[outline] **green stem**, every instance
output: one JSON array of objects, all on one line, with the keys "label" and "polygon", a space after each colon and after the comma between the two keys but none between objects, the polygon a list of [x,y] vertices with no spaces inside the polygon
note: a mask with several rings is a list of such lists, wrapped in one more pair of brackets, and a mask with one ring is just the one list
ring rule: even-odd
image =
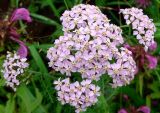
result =
[{"label": "green stem", "polygon": [[160,82],[160,77],[158,72],[157,71],[156,69],[155,72],[155,73],[157,77],[159,82]]},{"label": "green stem", "polygon": [[119,27],[123,28],[130,27],[127,25],[122,25]]},{"label": "green stem", "polygon": [[69,8],[66,0],[64,0],[65,5],[68,10]]},{"label": "green stem", "polygon": [[52,2],[52,0],[47,0],[48,2],[48,4],[53,12],[58,19],[60,16],[58,12],[58,11],[55,6]]},{"label": "green stem", "polygon": [[115,89],[114,89],[113,93],[105,100],[108,101],[118,92],[119,88]]}]

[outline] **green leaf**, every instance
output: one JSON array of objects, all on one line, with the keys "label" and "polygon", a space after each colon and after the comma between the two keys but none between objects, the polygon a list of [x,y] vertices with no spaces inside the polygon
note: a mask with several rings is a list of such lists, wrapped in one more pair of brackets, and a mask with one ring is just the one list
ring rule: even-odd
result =
[{"label": "green leaf", "polygon": [[62,109],[62,106],[60,102],[58,102],[56,108],[56,113],[61,113]]},{"label": "green leaf", "polygon": [[143,76],[141,75],[139,75],[139,91],[141,96],[143,96]]},{"label": "green leaf", "polygon": [[5,82],[6,80],[2,78],[0,80],[0,87],[5,86]]},{"label": "green leaf", "polygon": [[37,14],[35,13],[31,13],[31,16],[36,19],[42,23],[44,23],[50,25],[57,26],[57,27],[61,26],[59,23],[53,20],[42,15]]},{"label": "green leaf", "polygon": [[13,96],[9,95],[9,100],[7,102],[5,109],[5,113],[14,113],[15,105],[15,101]]},{"label": "green leaf", "polygon": [[151,98],[154,99],[160,99],[160,92],[157,92],[150,94]]},{"label": "green leaf", "polygon": [[46,68],[44,63],[42,59],[39,54],[34,45],[30,45],[29,48],[30,51],[32,56],[34,59],[36,63],[39,68],[41,73],[48,73],[48,72],[47,68]]},{"label": "green leaf", "polygon": [[33,111],[41,104],[42,100],[42,96],[40,92],[39,92],[37,88],[36,89],[36,100],[33,102],[31,104],[32,108],[31,106],[31,111]]},{"label": "green leaf", "polygon": [[53,0],[47,0],[44,2],[48,1],[47,2],[53,12],[58,19],[60,16],[60,14],[59,14],[57,9],[52,1]]},{"label": "green leaf", "polygon": [[39,54],[34,45],[30,45],[29,48],[29,49],[31,52],[32,56],[34,59],[36,63],[39,68],[39,70],[41,73],[40,79],[41,77],[40,82],[43,84],[40,84],[44,87],[43,88],[47,94],[52,103],[53,103],[53,100],[49,90],[51,87],[51,83],[49,82],[51,82],[47,75],[48,75],[48,71],[46,67],[45,66],[44,61],[43,63],[42,59]]},{"label": "green leaf", "polygon": [[145,104],[144,100],[137,94],[134,88],[130,88],[129,86],[127,86],[119,88],[121,89],[122,93],[126,94],[132,99],[134,103],[138,106]]},{"label": "green leaf", "polygon": [[45,54],[49,48],[53,46],[53,44],[46,44],[36,45],[37,44],[33,45],[36,46],[34,47],[43,51],[45,51]]},{"label": "green leaf", "polygon": [[0,106],[0,113],[5,113],[5,106],[1,105]]},{"label": "green leaf", "polygon": [[24,85],[20,85],[22,86],[18,88],[17,93],[17,95],[20,99],[21,97],[21,99],[24,104],[26,109],[26,113],[47,113],[44,108],[43,108],[41,104],[42,98],[41,94],[40,93],[37,88],[36,91],[36,97],[34,97],[27,87]]},{"label": "green leaf", "polygon": [[108,2],[107,5],[125,5],[132,6],[127,2],[115,1],[113,2]]},{"label": "green leaf", "polygon": [[146,104],[150,109],[151,107],[151,99],[149,95],[147,96],[146,97]]}]

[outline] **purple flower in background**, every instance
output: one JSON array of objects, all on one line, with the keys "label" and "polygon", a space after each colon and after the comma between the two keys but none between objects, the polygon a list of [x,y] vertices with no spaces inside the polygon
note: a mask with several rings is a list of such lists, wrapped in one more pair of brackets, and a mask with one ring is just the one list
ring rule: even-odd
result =
[{"label": "purple flower in background", "polygon": [[15,10],[12,15],[10,19],[11,22],[14,22],[20,20],[24,20],[28,22],[31,22],[32,20],[30,16],[30,14],[28,10],[24,8],[19,8]]},{"label": "purple flower in background", "polygon": [[123,108],[119,110],[118,113],[129,113],[124,109]]},{"label": "purple flower in background", "polygon": [[19,48],[17,52],[18,56],[19,54],[21,58],[23,58],[27,57],[28,53],[28,51],[27,46],[23,43],[21,43]]},{"label": "purple flower in background", "polygon": [[136,4],[140,7],[141,7],[145,8],[151,4],[151,1],[149,0],[136,0]]},{"label": "purple flower in background", "polygon": [[[11,26],[9,29],[9,38],[18,43],[20,46],[17,52],[18,56],[19,54],[21,58],[23,58],[27,57],[28,51],[27,47],[24,42],[19,39],[20,37],[21,36],[17,33],[17,29],[13,26]],[[12,23],[17,21],[20,20],[25,20],[26,22],[30,22],[32,21],[30,15],[29,11],[27,9],[23,8],[19,8],[15,10],[12,15],[9,21],[10,21],[11,25],[12,25]]]},{"label": "purple flower in background", "polygon": [[146,106],[142,106],[136,110],[139,112],[148,113],[150,113],[150,108]]},{"label": "purple flower in background", "polygon": [[158,60],[157,58],[151,55],[147,52],[145,51],[143,47],[138,45],[139,46],[130,46],[127,44],[123,46],[125,47],[131,51],[132,51],[134,59],[136,62],[136,63],[139,71],[140,70],[144,71],[144,65],[146,64],[147,65],[149,69],[153,69],[156,68]]},{"label": "purple flower in background", "polygon": [[157,42],[155,42],[151,44],[149,48],[149,50],[154,51],[156,50],[157,46]]},{"label": "purple flower in background", "polygon": [[148,66],[151,70],[152,69],[156,68],[157,64],[157,58],[148,54],[145,55],[148,60],[149,63]]}]

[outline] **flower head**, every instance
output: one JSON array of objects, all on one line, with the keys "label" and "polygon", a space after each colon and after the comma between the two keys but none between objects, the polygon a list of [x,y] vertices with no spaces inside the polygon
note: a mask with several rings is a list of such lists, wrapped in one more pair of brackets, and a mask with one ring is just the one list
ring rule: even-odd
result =
[{"label": "flower head", "polygon": [[132,7],[132,8],[121,9],[120,12],[121,13],[124,15],[124,19],[126,20],[127,25],[132,25],[133,33],[139,41],[140,44],[144,45],[145,50],[147,51],[150,46],[154,43],[154,33],[156,32],[156,28],[154,24],[152,19],[151,19],[146,15],[144,15],[142,9],[140,9]]},{"label": "flower head", "polygon": [[76,108],[75,112],[78,113],[82,111],[85,111],[87,107],[94,105],[98,100],[97,97],[100,96],[100,87],[96,86],[93,84],[92,84],[90,80],[84,80],[81,82],[80,83],[77,81],[73,83],[70,83],[69,78],[67,78],[63,80],[58,79],[58,81],[55,81],[54,84],[56,85],[56,89],[58,92],[57,91],[58,96],[58,100],[61,101],[62,104],[66,104],[67,103]]},{"label": "flower head", "polygon": [[113,87],[122,86],[130,83],[134,76],[134,72],[136,68],[134,60],[131,56],[132,52],[124,48],[119,48],[120,45],[123,44],[122,30],[117,26],[109,23],[108,18],[103,14],[101,12],[98,8],[92,5],[87,5],[81,4],[72,8],[71,11],[65,11],[60,19],[61,19],[63,27],[64,35],[55,40],[54,44],[55,46],[50,48],[47,53],[47,56],[49,60],[49,66],[53,68],[54,70],[59,71],[63,74],[66,74],[67,76],[71,76],[71,72],[77,72],[81,73],[82,78],[93,80],[99,80],[101,75],[108,73],[113,79]]},{"label": "flower head", "polygon": [[12,54],[13,53],[8,52],[6,58],[6,60],[4,62],[2,67],[4,68],[1,71],[3,74],[5,81],[6,79],[6,84],[10,87],[15,91],[17,86],[19,86],[20,82],[19,77],[24,73],[25,69],[26,68],[30,65],[26,62],[27,59],[26,58],[22,58],[18,55],[16,53]]}]

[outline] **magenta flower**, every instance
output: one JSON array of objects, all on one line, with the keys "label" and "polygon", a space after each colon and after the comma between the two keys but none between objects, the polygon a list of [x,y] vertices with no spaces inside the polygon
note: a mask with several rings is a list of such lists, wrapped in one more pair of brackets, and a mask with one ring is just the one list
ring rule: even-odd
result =
[{"label": "magenta flower", "polygon": [[8,29],[9,29],[9,38],[18,43],[20,46],[17,52],[18,56],[19,54],[21,58],[23,58],[27,57],[28,51],[27,47],[24,42],[19,39],[20,37],[21,36],[17,33],[17,29],[13,26],[12,27],[12,23],[13,23],[19,20],[24,20],[28,22],[31,22],[32,21],[30,15],[29,11],[27,9],[23,8],[19,8],[15,10],[12,15],[9,21],[10,21],[11,25]]},{"label": "magenta flower", "polygon": [[156,50],[157,46],[157,42],[153,41],[155,42],[151,44],[149,48],[149,50],[154,51]]},{"label": "magenta flower", "polygon": [[156,68],[157,64],[157,58],[148,54],[145,55],[148,60],[149,63],[148,66],[151,70],[152,69]]},{"label": "magenta flower", "polygon": [[148,113],[150,113],[150,108],[146,106],[142,106],[136,110],[139,112]]},{"label": "magenta flower", "polygon": [[23,43],[21,43],[19,48],[17,52],[18,56],[19,54],[21,58],[26,58],[28,54],[28,50],[26,45]]},{"label": "magenta flower", "polygon": [[123,108],[119,110],[118,113],[129,113],[124,109]]},{"label": "magenta flower", "polygon": [[11,22],[14,22],[20,20],[24,20],[28,22],[31,22],[32,20],[30,16],[30,14],[28,10],[24,8],[19,8],[15,10],[12,15],[10,19]]}]

